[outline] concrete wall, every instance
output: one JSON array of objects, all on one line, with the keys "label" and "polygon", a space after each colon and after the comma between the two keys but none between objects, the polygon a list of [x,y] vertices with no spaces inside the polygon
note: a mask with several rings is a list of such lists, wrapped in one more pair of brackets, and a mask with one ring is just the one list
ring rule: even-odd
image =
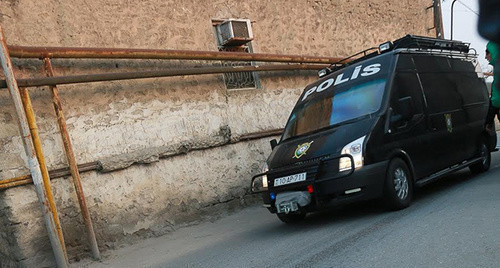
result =
[{"label": "concrete wall", "polygon": [[[220,75],[208,75],[60,86],[61,97],[77,161],[81,163],[101,161],[109,172],[89,172],[81,175],[100,249],[104,250],[145,237],[161,235],[175,228],[226,212],[250,202],[247,196],[250,176],[256,173],[270,151],[267,139],[230,144],[244,134],[283,127],[289,113],[302,89],[316,79],[315,72],[296,72],[260,73],[262,89],[227,92]],[[194,1],[190,0],[102,1],[91,0],[54,1],[0,0],[0,22],[10,45],[45,46],[152,48],[167,49],[217,50],[211,19],[226,18],[251,18],[255,40],[252,45],[255,52],[331,56],[345,56],[407,34],[436,35],[426,29],[433,26],[431,0],[379,1],[308,1],[300,0],[278,1]],[[0,265],[49,266],[54,264],[33,185],[0,191],[0,258]],[[29,173],[9,95],[6,90],[0,90],[0,181]],[[88,245],[71,178],[53,180],[53,187],[71,260],[88,256]],[[53,60],[56,75],[80,74],[213,65],[213,62],[104,60]],[[50,92],[44,87],[30,89],[49,170],[67,166],[51,102]],[[43,69],[40,60],[14,60],[17,78],[43,76]],[[180,152],[186,154],[169,157]]]}]

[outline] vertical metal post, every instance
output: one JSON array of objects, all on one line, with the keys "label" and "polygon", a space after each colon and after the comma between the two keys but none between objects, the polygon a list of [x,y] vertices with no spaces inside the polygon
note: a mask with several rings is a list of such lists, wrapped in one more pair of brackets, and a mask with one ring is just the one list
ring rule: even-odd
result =
[{"label": "vertical metal post", "polygon": [[65,245],[64,238],[59,218],[55,204],[52,192],[50,179],[48,170],[46,165],[42,147],[40,138],[37,127],[35,115],[32,106],[31,99],[28,92],[27,88],[20,88],[20,92],[31,134],[37,159],[39,162],[43,181],[45,190],[47,194],[48,201],[52,212],[55,225],[59,238],[61,245],[65,255],[67,261],[67,253]]},{"label": "vertical metal post", "polygon": [[[91,219],[87,206],[81,182],[80,176],[75,158],[66,124],[65,118],[63,113],[58,90],[56,86],[50,86],[52,94],[52,98],[64,146],[66,155],[70,169],[79,203],[83,218],[87,229],[88,237],[92,252],[93,258],[100,259],[100,255]],[[47,72],[47,76],[52,77],[55,75],[49,58],[44,58],[44,65]]]},{"label": "vertical metal post", "polygon": [[25,113],[23,107],[19,91],[12,67],[12,63],[9,56],[6,41],[3,31],[0,25],[0,59],[9,90],[14,106],[17,118],[19,122],[19,128],[21,133],[23,144],[27,157],[30,170],[37,194],[41,207],[42,213],[57,265],[59,267],[69,267],[61,244],[58,238],[54,221],[43,184],[39,163],[36,157]]},{"label": "vertical metal post", "polygon": [[453,0],[452,4],[451,5],[451,21],[450,25],[451,23],[450,30],[450,40],[453,40],[453,11],[454,5],[457,0]]}]

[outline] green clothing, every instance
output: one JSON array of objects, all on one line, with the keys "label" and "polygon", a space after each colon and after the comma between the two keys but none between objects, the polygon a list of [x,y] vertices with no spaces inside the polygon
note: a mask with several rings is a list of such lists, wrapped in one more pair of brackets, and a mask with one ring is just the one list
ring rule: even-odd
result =
[{"label": "green clothing", "polygon": [[500,59],[499,60],[500,47],[499,45],[490,41],[487,45],[487,50],[490,52],[491,58],[490,64],[494,67],[493,72],[494,73],[492,86],[491,89],[492,92],[491,97],[492,106],[497,107],[495,108],[500,108],[500,89],[498,85],[498,84],[500,80],[499,75],[500,70],[497,70],[500,66],[496,67],[497,64]]}]

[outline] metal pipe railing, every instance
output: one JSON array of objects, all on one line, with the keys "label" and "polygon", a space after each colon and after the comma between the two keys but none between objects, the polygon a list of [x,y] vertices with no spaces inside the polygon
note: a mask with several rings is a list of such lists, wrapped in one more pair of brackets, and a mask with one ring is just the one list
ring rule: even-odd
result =
[{"label": "metal pipe railing", "polygon": [[53,216],[47,200],[47,195],[43,186],[43,182],[39,163],[35,155],[35,152],[26,116],[21,99],[18,86],[13,72],[12,65],[2,27],[0,25],[0,60],[9,90],[13,103],[24,148],[27,156],[28,163],[35,187],[41,210],[53,251],[56,262],[58,267],[68,267],[68,263],[61,244],[58,238]]},{"label": "metal pipe railing", "polygon": [[[12,90],[11,80],[20,87],[50,86],[52,91],[54,105],[65,147],[66,155],[70,164],[70,170],[75,186],[82,213],[87,229],[94,259],[99,259],[100,256],[91,221],[84,197],[78,170],[72,149],[70,140],[67,132],[56,85],[105,81],[177,76],[259,71],[317,70],[327,67],[330,63],[339,62],[343,58],[252,53],[200,51],[176,50],[132,49],[106,48],[35,47],[9,46],[11,57],[22,58],[43,58],[49,77],[14,80],[12,69],[12,79],[6,74],[6,80],[0,80],[0,88],[8,88]],[[280,62],[326,64],[324,65],[283,65],[212,67],[185,69],[178,69],[121,73],[112,73],[66,76],[54,77],[52,68],[49,58],[80,58],[103,59],[166,59],[189,60],[218,60]],[[63,267],[68,266],[64,245],[64,240],[57,216],[55,206],[51,206],[51,211],[55,212],[54,217],[50,219],[45,215],[47,228],[58,266]],[[29,149],[25,146],[28,156],[33,179],[22,177],[17,180],[0,181],[0,189],[26,184],[33,181],[36,186],[41,183],[40,174],[36,174],[36,168],[39,172],[40,165],[37,161],[30,158]],[[48,192],[49,199],[52,199],[49,179],[47,175],[48,171],[45,169],[42,174],[46,192],[40,191],[40,187],[36,187],[42,207],[46,206],[46,202],[42,200]],[[242,138],[247,139],[257,138],[261,135],[269,136],[277,132],[261,133],[254,136],[250,135]],[[55,228],[59,235],[60,242],[54,241],[53,234]],[[32,135],[37,136],[36,125],[31,127]],[[7,50],[7,45],[4,41],[5,56],[9,57]],[[25,97],[29,101],[28,90],[24,90]],[[25,108],[30,110],[31,105],[26,103]],[[35,148],[42,155],[38,158],[43,160],[43,153]],[[61,249],[64,256],[61,258]],[[37,138],[33,137],[35,143]],[[53,205],[53,201],[48,203]]]},{"label": "metal pipe railing", "polygon": [[[184,69],[161,70],[133,72],[117,73],[93,74],[68,76],[48,77],[38,78],[18,79],[17,82],[19,86],[24,87],[47,86],[82,83],[98,82],[116,80],[124,80],[150,78],[178,76],[212,74],[238,72],[265,71],[277,71],[300,70],[317,70],[330,66],[328,65],[316,65],[294,64],[288,65],[276,65],[254,66],[241,66],[219,67],[208,67]],[[0,80],[0,88],[6,88],[6,80]]]},{"label": "metal pipe railing", "polygon": [[38,47],[16,46],[10,45],[9,50],[11,57],[20,58],[69,58],[116,59],[167,59],[190,60],[219,60],[242,61],[282,62],[301,63],[329,64],[340,61],[344,57],[326,57],[310,56],[257,53],[231,52],[205,51],[179,50],[145,49],[115,48],[89,48],[67,47]]},{"label": "metal pipe railing", "polygon": [[[71,140],[68,132],[65,118],[63,112],[58,90],[56,86],[50,86],[53,104],[57,118],[57,121],[63,142],[65,153],[69,166],[80,207],[82,215],[84,220],[91,249],[93,258],[99,261],[100,255],[92,222],[89,211],[87,206],[79,172],[72,147]],[[46,58],[44,60],[44,66],[48,77],[53,77],[54,73],[50,59]]]}]

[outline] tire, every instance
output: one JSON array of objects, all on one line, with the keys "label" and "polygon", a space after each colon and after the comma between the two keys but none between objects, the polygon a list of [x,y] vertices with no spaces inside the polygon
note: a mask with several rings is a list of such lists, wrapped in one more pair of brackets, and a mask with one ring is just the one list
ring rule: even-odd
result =
[{"label": "tire", "polygon": [[386,205],[390,210],[399,210],[403,209],[407,207],[411,204],[413,193],[413,183],[412,176],[406,163],[402,159],[396,158],[391,161],[387,170],[385,183],[384,188],[384,197]]},{"label": "tire", "polygon": [[483,158],[482,159],[481,161],[477,163],[470,166],[469,167],[470,171],[474,174],[477,174],[485,172],[489,170],[491,161],[491,153],[488,148],[485,142],[483,141],[482,140],[478,149],[478,155]]},{"label": "tire", "polygon": [[306,215],[306,213],[304,212],[298,212],[296,213],[285,214],[283,213],[278,213],[277,216],[281,221],[288,224],[292,224],[297,223],[303,221]]}]

